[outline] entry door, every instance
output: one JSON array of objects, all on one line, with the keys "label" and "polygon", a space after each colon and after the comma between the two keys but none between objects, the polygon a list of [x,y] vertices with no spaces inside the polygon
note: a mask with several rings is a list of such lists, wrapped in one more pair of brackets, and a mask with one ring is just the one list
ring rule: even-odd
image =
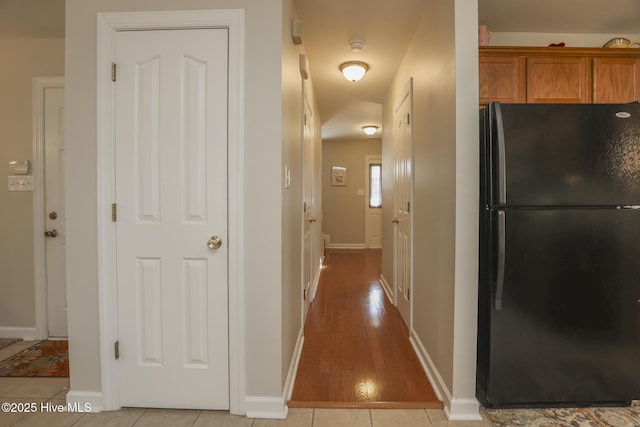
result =
[{"label": "entry door", "polygon": [[118,364],[120,405],[128,406],[179,408],[229,409],[228,355],[227,186],[227,68],[228,37],[226,28],[119,32],[116,37],[115,62],[117,66],[115,87],[116,107],[116,175],[117,291],[119,355]]},{"label": "entry door", "polygon": [[395,110],[394,121],[394,179],[394,204],[395,212],[393,220],[394,226],[394,275],[396,287],[396,304],[407,326],[411,328],[411,302],[412,280],[411,268],[412,258],[412,226],[411,222],[412,196],[412,137],[410,92],[408,91]]},{"label": "entry door", "polygon": [[366,156],[365,189],[366,194],[365,201],[365,215],[366,245],[368,249],[381,249],[382,215],[382,187],[382,156]]},{"label": "entry door", "polygon": [[67,337],[66,258],[66,247],[64,167],[65,159],[64,136],[64,87],[47,87],[44,91],[44,137],[45,169],[45,231],[46,240],[45,244],[48,336],[58,338]]},{"label": "entry door", "polygon": [[313,278],[313,254],[312,229],[318,220],[313,215],[313,178],[314,174],[313,165],[313,138],[314,140],[312,121],[313,123],[313,114],[306,90],[305,89],[303,103],[304,107],[303,116],[303,145],[302,149],[303,153],[303,202],[304,215],[303,246],[303,298],[304,302],[303,307],[303,323],[306,318],[311,301],[310,295]]}]

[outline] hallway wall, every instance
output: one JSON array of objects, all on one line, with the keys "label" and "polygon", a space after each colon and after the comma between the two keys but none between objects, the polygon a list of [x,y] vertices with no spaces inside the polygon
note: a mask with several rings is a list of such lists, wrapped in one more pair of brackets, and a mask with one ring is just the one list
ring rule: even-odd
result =
[{"label": "hallway wall", "polygon": [[4,37],[0,39],[0,50],[3,54],[3,66],[0,72],[0,129],[2,129],[0,147],[0,199],[0,233],[2,240],[0,244],[0,293],[0,337],[35,337],[34,251],[33,236],[33,192],[9,192],[7,187],[8,165],[10,160],[33,160],[33,100],[32,78],[38,76],[64,76],[64,39],[54,38],[46,39],[17,37]]},{"label": "hallway wall", "polygon": [[[477,6],[463,0],[428,0],[427,10],[399,69],[384,105],[383,162],[390,163],[393,153],[393,138],[392,131],[393,107],[411,78],[413,82],[414,165],[413,242],[414,247],[412,304],[413,308],[412,339],[432,375],[432,383],[439,391],[451,419],[478,418],[478,404],[475,398],[475,361],[477,286],[477,131]],[[383,250],[383,274],[387,281],[393,281],[393,251]],[[393,248],[392,232],[388,227],[383,235],[383,248]],[[387,184],[384,188],[386,199],[393,197],[393,188]],[[382,182],[394,179],[391,170],[386,168]],[[383,224],[390,224],[389,209],[383,212]]]}]

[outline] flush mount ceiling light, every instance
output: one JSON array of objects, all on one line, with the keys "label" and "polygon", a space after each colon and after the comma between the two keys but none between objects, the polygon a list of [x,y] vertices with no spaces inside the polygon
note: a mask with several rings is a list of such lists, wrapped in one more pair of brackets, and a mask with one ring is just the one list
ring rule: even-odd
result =
[{"label": "flush mount ceiling light", "polygon": [[364,132],[366,134],[370,136],[371,136],[377,132],[378,126],[372,125],[366,125],[368,126],[363,126],[362,129]]},{"label": "flush mount ceiling light", "polygon": [[340,69],[346,79],[353,82],[359,81],[364,75],[369,68],[367,64],[363,62],[355,61],[350,61],[340,65]]}]

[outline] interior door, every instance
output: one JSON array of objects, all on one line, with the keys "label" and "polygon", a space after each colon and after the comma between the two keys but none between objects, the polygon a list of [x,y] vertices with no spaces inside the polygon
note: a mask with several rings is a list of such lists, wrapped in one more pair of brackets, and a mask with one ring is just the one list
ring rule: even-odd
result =
[{"label": "interior door", "polygon": [[394,274],[396,290],[396,304],[407,326],[411,328],[412,258],[412,226],[411,215],[412,193],[412,131],[411,120],[412,116],[410,91],[407,91],[395,110],[393,135],[394,135],[394,200],[395,214],[393,219],[394,227]]},{"label": "interior door", "polygon": [[366,156],[366,166],[365,189],[366,194],[365,207],[365,212],[366,246],[370,249],[381,249],[382,218],[382,200],[381,196],[382,174],[382,156]]},{"label": "interior door", "polygon": [[116,37],[117,80],[115,84],[116,116],[117,286],[119,357],[118,364],[120,405],[125,406],[216,409],[229,409],[228,351],[227,190],[227,113],[228,37],[226,29],[119,31]]},{"label": "interior door", "polygon": [[44,93],[44,127],[45,183],[45,254],[47,297],[47,319],[49,336],[58,338],[67,337],[66,261],[66,247],[64,165],[65,159],[64,136],[64,87],[47,87]]},{"label": "interior door", "polygon": [[318,220],[313,215],[313,175],[314,171],[313,152],[313,112],[305,89],[303,104],[303,172],[303,211],[304,209],[303,232],[303,297],[304,302],[303,309],[303,323],[306,318],[311,301],[311,285],[314,277],[313,270],[313,237],[312,229]]}]

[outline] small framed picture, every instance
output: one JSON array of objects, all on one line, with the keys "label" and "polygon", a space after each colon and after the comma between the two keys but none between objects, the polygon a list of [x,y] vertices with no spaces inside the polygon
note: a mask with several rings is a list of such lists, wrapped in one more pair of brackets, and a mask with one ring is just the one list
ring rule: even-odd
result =
[{"label": "small framed picture", "polygon": [[334,186],[346,186],[346,167],[334,166],[332,167],[331,178],[331,185]]}]

